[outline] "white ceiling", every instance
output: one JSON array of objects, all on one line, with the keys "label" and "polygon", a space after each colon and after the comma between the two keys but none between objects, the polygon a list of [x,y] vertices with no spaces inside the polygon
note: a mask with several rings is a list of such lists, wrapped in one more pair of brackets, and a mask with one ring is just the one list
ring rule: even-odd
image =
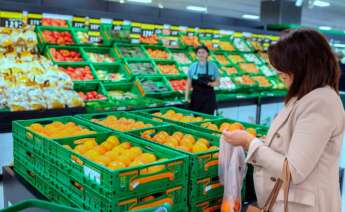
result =
[{"label": "white ceiling", "polygon": [[[152,6],[158,6],[159,3],[163,5],[166,8],[178,9],[185,10],[187,5],[206,6],[208,9],[208,13],[218,15],[239,18],[244,14],[260,15],[260,4],[261,0],[153,0]],[[335,29],[341,30],[345,30],[345,0],[323,0],[331,3],[330,7],[317,7],[309,8],[307,4],[308,0],[305,0],[306,3],[304,5],[302,15],[302,25],[311,26],[330,26]],[[121,1],[119,0],[110,0],[113,1]]]}]

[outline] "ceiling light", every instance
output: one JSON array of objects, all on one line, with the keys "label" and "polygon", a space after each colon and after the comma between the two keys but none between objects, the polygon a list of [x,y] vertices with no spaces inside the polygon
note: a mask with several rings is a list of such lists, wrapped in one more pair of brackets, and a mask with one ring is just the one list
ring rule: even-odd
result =
[{"label": "ceiling light", "polygon": [[152,3],[152,0],[128,0],[126,1],[131,2],[144,3],[148,3],[146,4],[151,3]]},{"label": "ceiling light", "polygon": [[317,1],[314,1],[313,5],[315,6],[322,7],[326,7],[330,6],[330,3],[325,1],[315,0]]},{"label": "ceiling light", "polygon": [[118,1],[122,4],[126,2],[123,0]]},{"label": "ceiling light", "polygon": [[330,30],[333,28],[329,26],[319,26],[319,29],[322,30]]},{"label": "ceiling light", "polygon": [[162,8],[160,9],[164,8],[163,4],[161,3],[160,3],[158,4],[158,8]]},{"label": "ceiling light", "polygon": [[246,19],[257,20],[260,18],[260,17],[256,15],[255,15],[246,14],[242,15],[242,18]]},{"label": "ceiling light", "polygon": [[295,6],[300,7],[303,5],[304,0],[296,0],[295,5]]},{"label": "ceiling light", "polygon": [[203,7],[190,5],[185,8],[188,10],[189,10],[201,12],[207,12],[207,8],[205,7]]}]

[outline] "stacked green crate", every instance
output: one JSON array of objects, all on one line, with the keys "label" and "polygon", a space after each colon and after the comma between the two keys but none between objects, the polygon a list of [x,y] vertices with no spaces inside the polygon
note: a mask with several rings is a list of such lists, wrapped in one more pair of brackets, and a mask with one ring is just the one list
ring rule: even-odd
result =
[{"label": "stacked green crate", "polygon": [[[73,206],[84,208],[88,210],[121,211],[127,210],[142,209],[154,205],[165,203],[169,203],[173,205],[174,211],[181,211],[186,208],[187,192],[188,158],[183,155],[159,146],[123,134],[101,133],[75,137],[56,139],[49,139],[27,128],[33,123],[38,123],[45,124],[53,121],[72,122],[85,126],[98,132],[105,132],[104,128],[70,117],[64,117],[62,118],[46,119],[23,121],[18,121],[14,123],[14,165],[17,172],[23,175],[26,179],[49,199]],[[73,148],[79,143],[86,139],[92,139],[99,144],[111,136],[116,136],[120,143],[128,142],[134,146],[139,147],[146,153],[154,153],[160,159],[165,159],[148,164],[113,170],[94,162],[75,151],[70,150],[67,146]],[[37,185],[35,177],[30,181],[31,176],[38,176],[43,179],[50,186]],[[60,197],[60,201],[55,199],[57,192]],[[51,191],[45,192],[47,186]],[[70,200],[68,201],[61,201],[61,198]]]},{"label": "stacked green crate", "polygon": [[[175,125],[169,126],[160,126],[147,129],[132,131],[130,134],[147,140],[153,143],[158,143],[161,145],[166,146],[172,149],[188,156],[190,162],[189,167],[190,172],[188,177],[189,181],[189,197],[188,199],[189,205],[193,205],[194,203],[223,195],[223,186],[220,185],[218,177],[218,157],[219,137],[209,134],[196,131]],[[207,142],[203,148],[203,150],[200,150],[198,145],[203,142]]]},{"label": "stacked green crate", "polygon": [[141,45],[133,44],[115,44],[114,47],[114,49],[118,57],[123,59],[134,60],[144,60],[149,59],[149,57],[146,53],[144,49]]},{"label": "stacked green crate", "polygon": [[146,97],[161,98],[167,97],[173,95],[173,90],[170,85],[167,79],[163,76],[142,76],[138,77],[135,83],[136,83],[142,94],[142,95]]}]

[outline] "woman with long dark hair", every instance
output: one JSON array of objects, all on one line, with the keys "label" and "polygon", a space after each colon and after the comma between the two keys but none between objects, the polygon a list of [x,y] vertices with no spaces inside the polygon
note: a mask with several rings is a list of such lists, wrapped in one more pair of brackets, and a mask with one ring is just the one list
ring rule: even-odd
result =
[{"label": "woman with long dark hair", "polygon": [[[339,160],[345,126],[345,119],[343,106],[338,93],[340,72],[338,63],[327,40],[322,34],[315,30],[302,28],[291,31],[283,35],[277,43],[270,46],[268,52],[270,62],[275,68],[288,87],[288,91],[285,101],[285,106],[272,123],[265,141],[256,138],[244,131],[224,132],[225,140],[235,146],[239,145],[248,150],[247,162],[254,166],[254,181],[258,204],[261,208],[267,199],[277,179],[281,178],[281,172],[285,159],[291,172],[291,182],[288,197],[288,210],[295,212],[341,212],[339,180]],[[282,189],[276,200],[272,211],[284,211],[284,197]]]}]

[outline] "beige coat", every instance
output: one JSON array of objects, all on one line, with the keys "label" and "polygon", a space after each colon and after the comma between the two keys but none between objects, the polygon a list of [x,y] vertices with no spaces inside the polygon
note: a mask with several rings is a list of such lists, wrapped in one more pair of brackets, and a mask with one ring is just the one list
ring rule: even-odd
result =
[{"label": "beige coat", "polygon": [[[281,174],[284,158],[287,157],[292,175],[292,182],[290,186],[288,212],[341,212],[339,180],[339,160],[345,126],[345,118],[343,106],[339,97],[334,90],[327,86],[325,87],[316,89],[297,101],[292,99],[278,115],[273,122],[267,136],[265,143],[258,143],[251,145],[248,152],[247,161],[255,166],[254,177],[255,189],[259,205],[261,208],[274,185],[274,182]],[[283,211],[283,196],[282,190],[278,196],[276,203],[273,209],[274,212],[279,212]]]}]

